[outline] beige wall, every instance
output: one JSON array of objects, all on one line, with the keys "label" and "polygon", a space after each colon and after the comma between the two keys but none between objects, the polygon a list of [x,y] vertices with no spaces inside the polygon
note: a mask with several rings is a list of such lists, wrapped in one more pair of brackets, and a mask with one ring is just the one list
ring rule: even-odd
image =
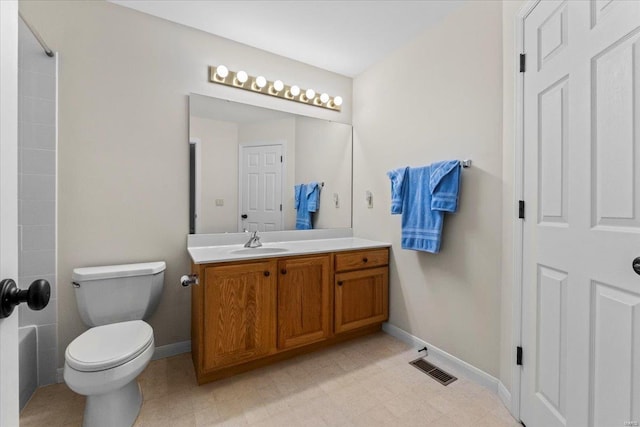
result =
[{"label": "beige wall", "polygon": [[[296,117],[296,183],[307,183],[313,181],[324,182],[325,186],[321,189],[319,209],[313,216],[313,228],[349,228],[351,224],[352,133],[352,126],[332,122],[320,121],[302,117]],[[333,193],[338,194],[339,205],[336,209],[333,199]]]},{"label": "beige wall", "polygon": [[[197,227],[197,233],[216,233],[233,231],[237,230],[238,222],[238,191],[237,186],[232,184],[237,180],[238,170],[238,124],[199,117],[190,116],[190,138],[197,138],[200,142],[200,203]],[[223,206],[216,206],[216,199],[223,199]]]},{"label": "beige wall", "polygon": [[[500,1],[467,2],[443,20],[354,79],[354,229],[356,235],[391,242],[393,246],[391,267],[390,318],[391,323],[497,377],[499,373],[502,215],[502,6]],[[444,159],[473,159],[473,167],[463,172],[461,197],[458,214],[446,216],[441,254],[422,253],[400,249],[400,216],[390,216],[390,184],[385,171],[405,165],[418,166]],[[373,210],[366,207],[364,197],[366,189],[374,193]]]},{"label": "beige wall", "polygon": [[[59,52],[59,127],[58,242],[59,366],[63,364],[66,345],[86,328],[79,317],[70,281],[73,267],[159,260],[167,261],[164,292],[159,308],[151,320],[158,346],[190,339],[190,292],[179,285],[178,278],[190,270],[185,237],[188,232],[188,94],[193,92],[347,123],[351,122],[351,79],[115,5],[99,1],[20,1],[20,9],[53,49]],[[243,68],[252,74],[261,74],[325,92],[342,95],[346,102],[341,113],[207,83],[207,66],[224,63],[231,69]]]},{"label": "beige wall", "polygon": [[285,161],[285,172],[283,177],[283,192],[282,196],[284,219],[284,230],[290,230],[295,229],[295,216],[293,187],[295,179],[296,161],[295,163],[296,141],[296,133],[295,129],[296,125],[296,117],[289,118],[241,124],[239,130],[239,143],[248,143],[263,142],[284,143],[286,147],[283,154]]},{"label": "beige wall", "polygon": [[511,392],[512,376],[511,376],[515,355],[514,351],[515,345],[511,340],[513,323],[512,308],[513,266],[513,230],[517,212],[514,189],[514,156],[515,134],[515,78],[517,74],[516,31],[515,25],[517,12],[525,4],[526,0],[509,0],[503,2],[502,20],[503,56],[503,96],[502,163],[503,188],[502,213],[503,217],[502,228],[502,258],[501,319],[500,379],[507,389]]}]

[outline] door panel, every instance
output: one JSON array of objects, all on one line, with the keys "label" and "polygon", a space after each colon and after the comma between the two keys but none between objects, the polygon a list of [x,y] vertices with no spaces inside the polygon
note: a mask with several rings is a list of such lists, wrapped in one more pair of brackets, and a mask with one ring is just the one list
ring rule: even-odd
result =
[{"label": "door panel", "polygon": [[388,267],[374,268],[335,274],[335,329],[336,333],[344,332],[388,320]]},{"label": "door panel", "polygon": [[283,260],[279,262],[278,269],[280,273],[278,287],[278,345],[279,349],[289,348],[313,342],[327,338],[330,333],[330,319],[331,315],[330,296],[330,261],[328,255],[307,258]]},{"label": "door panel", "polygon": [[283,217],[281,209],[282,199],[282,145],[261,145],[259,146],[240,146],[240,192],[239,196],[240,206],[240,215],[247,215],[246,219],[240,218],[239,225],[239,231],[277,231],[283,228]]},{"label": "door panel", "polygon": [[524,225],[523,256],[523,361],[521,391],[521,419],[528,427],[580,426],[622,426],[640,422],[640,278],[631,268],[631,261],[640,254],[639,212],[640,208],[640,118],[640,1],[542,1],[524,20],[524,42],[527,59],[535,58],[538,66],[528,67],[524,75],[524,193],[527,209]]},{"label": "door panel", "polygon": [[275,351],[276,282],[275,261],[211,267],[205,269],[204,310],[204,347],[203,367],[205,371],[219,368],[224,366],[241,363]]}]

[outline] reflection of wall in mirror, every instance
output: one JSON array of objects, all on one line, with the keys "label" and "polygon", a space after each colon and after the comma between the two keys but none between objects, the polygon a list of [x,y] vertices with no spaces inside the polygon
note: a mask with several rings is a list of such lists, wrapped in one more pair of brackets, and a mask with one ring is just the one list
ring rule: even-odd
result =
[{"label": "reflection of wall in mirror", "polygon": [[[296,184],[314,181],[326,183],[320,193],[320,201],[319,210],[313,215],[313,228],[333,228],[348,227],[351,223],[351,170],[352,158],[351,141],[352,133],[351,126],[303,117],[296,117],[296,153],[295,161],[296,169],[295,178]],[[333,197],[334,193],[339,195],[340,206],[336,209]]]},{"label": "reflection of wall in mirror", "polygon": [[[237,179],[238,151],[238,124],[193,116],[190,119],[190,138],[198,138],[201,142],[202,167],[201,174],[200,203],[197,233],[218,233],[236,230],[237,224],[237,187],[235,183]],[[216,199],[224,200],[224,206],[216,206]]]},{"label": "reflection of wall in mirror", "polygon": [[285,163],[284,174],[282,178],[283,187],[282,196],[284,222],[284,230],[288,230],[295,229],[295,211],[293,208],[293,192],[295,168],[294,162],[287,160],[295,158],[295,140],[296,136],[295,127],[295,118],[290,118],[264,121],[249,123],[240,123],[238,130],[238,143],[263,143],[267,145],[271,143],[275,144],[284,142],[286,145],[286,150],[284,154]]}]

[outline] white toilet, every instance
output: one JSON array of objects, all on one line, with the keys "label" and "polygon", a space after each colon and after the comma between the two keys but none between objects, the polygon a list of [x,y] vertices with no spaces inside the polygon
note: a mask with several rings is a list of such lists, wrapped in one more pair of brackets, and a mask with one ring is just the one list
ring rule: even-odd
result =
[{"label": "white toilet", "polygon": [[164,283],[164,273],[166,266],[163,262],[82,268],[74,269],[72,277],[78,307],[83,322],[91,328],[71,342],[65,351],[64,381],[74,392],[87,396],[83,427],[120,427],[133,426],[142,405],[142,396],[136,378],[147,366],[155,350],[153,330],[143,319],[147,318],[157,309]]}]

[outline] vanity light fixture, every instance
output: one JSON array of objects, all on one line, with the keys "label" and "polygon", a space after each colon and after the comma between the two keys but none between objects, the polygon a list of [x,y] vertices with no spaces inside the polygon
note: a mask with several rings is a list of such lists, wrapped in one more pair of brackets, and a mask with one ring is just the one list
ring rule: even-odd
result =
[{"label": "vanity light fixture", "polygon": [[283,90],[284,88],[284,84],[281,80],[278,80],[274,81],[271,87],[272,89],[272,94],[277,94]]},{"label": "vanity light fixture", "polygon": [[343,101],[342,97],[338,96],[332,97],[324,92],[319,95],[312,89],[303,90],[298,85],[287,85],[281,80],[269,81],[263,76],[254,77],[249,75],[245,71],[241,70],[236,72],[230,71],[225,65],[209,66],[209,82],[221,84],[228,86],[252,91],[280,98],[316,106],[340,112]]},{"label": "vanity light fixture", "polygon": [[229,73],[229,71],[227,67],[223,65],[219,65],[216,70],[214,77],[217,80],[215,81],[219,81],[223,82],[225,80]]},{"label": "vanity light fixture", "polygon": [[241,70],[236,73],[235,79],[235,83],[240,86],[242,86],[247,82],[248,78],[248,74],[244,71]]}]

